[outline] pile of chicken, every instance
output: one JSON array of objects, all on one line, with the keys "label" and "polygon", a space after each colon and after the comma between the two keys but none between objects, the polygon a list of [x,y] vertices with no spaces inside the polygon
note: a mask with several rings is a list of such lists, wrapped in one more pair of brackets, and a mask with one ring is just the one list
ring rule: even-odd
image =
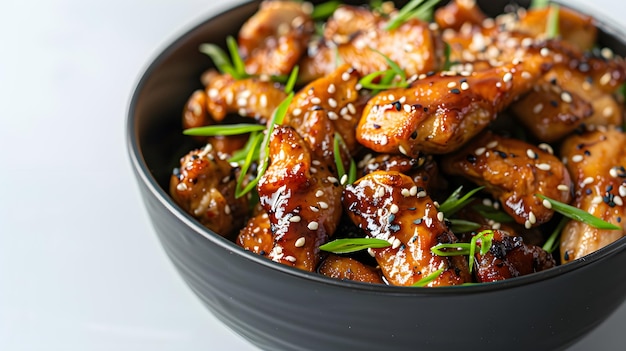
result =
[{"label": "pile of chicken", "polygon": [[[528,10],[517,8],[496,18],[487,18],[472,0],[457,0],[435,10],[433,23],[411,18],[392,30],[385,27],[399,12],[390,2],[378,9],[341,5],[325,22],[321,33],[311,17],[312,5],[305,2],[267,0],[241,28],[238,35],[239,50],[250,78],[239,80],[211,69],[202,78],[204,89],[193,92],[183,112],[184,129],[227,122],[231,116],[248,117],[252,123],[267,124],[277,106],[287,97],[282,86],[267,77],[288,74],[299,65],[298,88],[282,124],[275,127],[270,138],[269,166],[257,184],[258,203],[255,196],[234,197],[240,166],[228,161],[233,152],[242,147],[246,136],[204,138],[204,145],[184,156],[171,177],[171,194],[177,203],[205,226],[250,251],[279,263],[341,279],[405,286],[411,285],[438,270],[443,270],[428,286],[458,285],[469,282],[490,282],[532,273],[580,258],[624,236],[624,230],[601,230],[571,219],[562,230],[560,245],[554,256],[540,248],[560,216],[535,194],[573,205],[622,228],[626,197],[626,135],[622,132],[623,108],[618,92],[626,77],[626,63],[607,49],[595,48],[597,30],[593,19],[563,7],[559,8],[559,38],[546,38],[546,23],[551,8]],[[475,204],[508,214],[513,221],[502,223],[484,217],[470,205],[454,216],[481,224],[481,229],[467,233],[455,232],[438,206],[458,185],[485,186]],[[430,248],[441,243],[467,242],[483,229],[493,230],[493,241],[488,253],[475,252],[473,272],[468,271],[468,256],[438,257]],[[407,72],[409,87],[372,91],[358,83],[365,75],[389,68],[385,55]],[[351,255],[336,255],[319,250],[320,245],[339,237],[383,238],[392,245]],[[335,132],[340,134],[346,147],[340,150],[347,170],[351,156],[358,163],[358,178],[353,184],[342,184],[337,171],[333,146]]]}]

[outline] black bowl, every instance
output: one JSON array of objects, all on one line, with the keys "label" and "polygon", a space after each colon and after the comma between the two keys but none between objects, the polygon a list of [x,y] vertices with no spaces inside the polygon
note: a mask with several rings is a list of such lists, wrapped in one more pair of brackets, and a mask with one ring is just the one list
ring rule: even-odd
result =
[{"label": "black bowl", "polygon": [[[256,9],[258,1],[237,7],[201,23],[177,39],[154,60],[143,75],[132,98],[127,121],[127,133],[129,153],[142,196],[162,245],[185,281],[219,319],[252,343],[265,350],[435,350],[461,348],[469,349],[548,350],[564,348],[582,337],[608,317],[623,301],[626,295],[626,280],[620,272],[626,265],[626,240],[622,239],[577,261],[542,272],[497,283],[469,286],[433,288],[413,288],[371,285],[331,279],[278,264],[244,250],[202,226],[178,207],[167,194],[169,174],[177,159],[191,148],[191,144],[181,135],[180,118],[181,109],[192,91],[200,87],[199,76],[210,64],[210,60],[198,51],[198,45],[205,42],[224,43],[226,35],[233,34]],[[626,38],[622,31],[600,19],[600,42],[624,56],[626,45],[618,38]],[[481,6],[490,16],[500,13],[508,0],[482,1]]]}]

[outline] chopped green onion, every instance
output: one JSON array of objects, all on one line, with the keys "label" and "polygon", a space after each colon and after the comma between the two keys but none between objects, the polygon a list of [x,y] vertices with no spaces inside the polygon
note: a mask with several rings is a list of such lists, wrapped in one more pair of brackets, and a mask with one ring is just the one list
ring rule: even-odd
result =
[{"label": "chopped green onion", "polygon": [[412,17],[413,11],[425,0],[412,0],[406,4],[391,21],[388,22],[385,27],[385,30],[393,30],[398,28],[410,18]]},{"label": "chopped green onion", "polygon": [[419,19],[425,22],[429,22],[433,20],[434,7],[441,1],[439,0],[429,0],[421,6],[414,11],[411,16]]},{"label": "chopped green onion", "polygon": [[239,77],[245,78],[249,76],[245,70],[245,65],[239,53],[238,45],[236,39],[229,35],[226,39],[227,46],[232,60],[233,66]]},{"label": "chopped green onion", "polygon": [[484,230],[472,237],[470,243],[461,243],[439,244],[432,247],[431,252],[436,255],[445,257],[454,256],[469,256],[469,272],[471,273],[473,269],[474,256],[479,239],[481,243],[480,254],[484,255],[491,249],[494,231],[490,230]]},{"label": "chopped green onion", "polygon": [[353,184],[357,179],[357,170],[356,163],[352,157],[350,161],[350,166],[348,174],[348,179],[347,183],[349,184]]},{"label": "chopped green onion", "polygon": [[[340,134],[337,131],[334,136],[333,146],[333,150],[335,163],[337,174],[340,180],[343,179],[346,174],[341,155],[341,147],[347,148]],[[347,184],[352,184],[356,179],[356,164],[352,158],[350,158],[350,168],[347,175]]]},{"label": "chopped green onion", "polygon": [[450,70],[453,63],[452,63],[450,59],[451,53],[451,45],[446,42],[443,43],[445,44],[444,51],[444,55],[445,59],[442,71],[448,71]]},{"label": "chopped green onion", "polygon": [[551,4],[549,10],[547,22],[546,27],[546,38],[551,39],[556,38],[559,34],[559,11],[560,13],[559,5],[555,4]]},{"label": "chopped green onion", "polygon": [[500,210],[496,210],[493,206],[488,206],[481,204],[472,205],[472,209],[477,212],[483,217],[500,223],[509,223],[514,221],[514,219],[506,213]]},{"label": "chopped green onion", "polygon": [[223,74],[228,74],[237,79],[238,79],[236,70],[231,63],[230,59],[222,49],[218,46],[214,44],[206,43],[199,46],[199,51],[209,56],[212,60],[217,69]]},{"label": "chopped green onion", "polygon": [[385,240],[374,238],[346,238],[344,239],[337,239],[330,242],[324,244],[320,246],[320,250],[334,253],[338,254],[345,253],[349,253],[363,250],[371,248],[383,248],[391,246],[389,242]]},{"label": "chopped green onion", "polygon": [[423,277],[419,280],[411,285],[411,287],[423,287],[427,285],[438,278],[445,270],[445,269],[446,268],[442,267],[437,270]]},{"label": "chopped green onion", "polygon": [[546,241],[542,247],[546,252],[551,253],[558,247],[558,239],[562,231],[566,224],[569,220],[567,217],[563,217],[560,221],[557,226]]},{"label": "chopped green onion", "polygon": [[193,136],[207,136],[230,135],[237,135],[249,133],[264,130],[266,126],[255,124],[226,124],[222,125],[215,125],[192,128],[187,129],[183,131],[183,134]]},{"label": "chopped green onion", "polygon": [[462,197],[460,197],[463,186],[459,186],[439,207],[439,211],[443,212],[446,217],[451,217],[455,213],[461,209],[472,201],[473,201],[472,196],[484,188],[484,186],[479,187],[474,189],[466,194]]},{"label": "chopped green onion", "polygon": [[311,14],[311,18],[315,21],[319,21],[324,20],[331,16],[335,11],[341,4],[341,1],[332,0],[315,6]]},{"label": "chopped green onion", "polygon": [[542,200],[546,200],[552,205],[552,209],[561,214],[569,218],[582,222],[591,226],[599,229],[616,230],[621,230],[622,228],[616,225],[607,222],[587,212],[580,209],[547,197],[541,194],[534,194]]},{"label": "chopped green onion", "polygon": [[258,136],[261,132],[252,132],[243,148],[234,152],[230,159],[227,161],[232,162],[238,162],[245,161],[249,154],[253,153],[252,157],[252,161],[258,161],[259,155],[259,151],[258,146],[255,141]]},{"label": "chopped green onion", "polygon": [[549,0],[532,0],[529,8],[532,9],[540,9],[544,8],[548,6]]},{"label": "chopped green onion", "polygon": [[[235,197],[238,198],[249,192],[252,188],[248,189],[247,187],[242,190],[242,187],[247,175],[248,171],[255,159],[258,159],[258,153],[252,152],[248,152],[241,167],[240,173],[238,177],[235,189]],[[258,133],[251,137],[250,146],[251,150],[258,150],[263,138],[263,134]],[[254,184],[258,183],[258,178]]]},{"label": "chopped green onion", "polygon": [[299,71],[299,67],[297,64],[292,70],[286,82],[284,91],[288,94],[292,92],[293,92],[298,76]]},{"label": "chopped green onion", "polygon": [[[363,87],[374,91],[374,96],[379,90],[383,90],[395,88],[406,88],[409,84],[406,79],[406,74],[402,68],[400,68],[398,64],[381,52],[373,48],[369,48],[383,57],[390,68],[386,70],[373,72],[360,79],[359,84]],[[396,76],[400,77],[400,82],[393,82]],[[373,83],[378,77],[382,77],[378,83]]]},{"label": "chopped green onion", "polygon": [[456,233],[463,233],[475,231],[481,227],[481,225],[477,223],[465,220],[459,219],[448,219],[450,222],[452,227],[452,231]]},{"label": "chopped green onion", "polygon": [[470,251],[470,243],[448,243],[446,244],[437,244],[431,248],[431,252],[436,255],[445,257],[456,256],[462,256],[469,255]]}]

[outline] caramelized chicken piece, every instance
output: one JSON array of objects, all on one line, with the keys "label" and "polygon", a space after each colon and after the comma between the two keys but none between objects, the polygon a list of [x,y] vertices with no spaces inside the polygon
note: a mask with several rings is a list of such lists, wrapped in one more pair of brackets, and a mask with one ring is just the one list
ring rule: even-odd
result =
[{"label": "caramelized chicken piece", "polygon": [[565,263],[580,258],[597,250],[617,240],[625,235],[626,225],[626,208],[624,204],[626,197],[626,135],[617,129],[609,128],[601,128],[597,130],[580,134],[575,134],[565,140],[561,149],[562,156],[567,160],[567,166],[573,178],[575,186],[575,198],[572,205],[608,222],[612,223],[622,228],[622,230],[604,230],[595,228],[581,222],[573,221],[568,222],[562,232],[560,245],[561,261]]},{"label": "caramelized chicken piece", "polygon": [[[236,113],[245,117],[253,117],[262,122],[270,119],[275,108],[285,99],[287,95],[279,84],[274,82],[261,80],[257,78],[250,78],[237,80],[227,74],[222,75],[215,71],[211,71],[205,74],[205,78],[207,82],[206,90],[207,100],[207,110],[209,114],[215,121],[219,122],[223,120],[228,113]],[[211,124],[205,123],[201,125]]]},{"label": "caramelized chicken piece", "polygon": [[446,5],[436,10],[434,18],[439,27],[443,29],[447,29],[450,28],[458,31],[466,22],[475,25],[481,25],[486,18],[485,14],[480,9],[474,0],[455,0],[450,2]]},{"label": "caramelized chicken piece", "polygon": [[[489,251],[482,256],[479,249],[475,254],[475,261],[477,265],[475,275],[477,282],[490,282],[502,280],[525,275],[551,268],[556,266],[556,262],[552,256],[540,247],[532,245],[526,244],[521,236],[514,236],[505,231],[499,230],[493,230],[493,235],[492,244]],[[480,247],[482,244],[479,239],[476,245]]]},{"label": "caramelized chicken piece", "polygon": [[517,223],[524,224],[526,228],[537,226],[550,220],[554,212],[542,205],[543,200],[534,194],[540,194],[555,200],[566,203],[571,201],[571,190],[572,182],[568,171],[558,158],[548,152],[520,140],[505,138],[488,132],[482,134],[470,143],[465,150],[446,156],[442,163],[442,167],[445,172],[452,175],[461,175],[480,185],[485,186],[486,190],[499,200],[505,212],[511,216]]},{"label": "caramelized chicken piece", "polygon": [[593,108],[591,104],[576,94],[563,90],[559,85],[549,82],[545,82],[535,86],[533,90],[518,101],[512,104],[512,110],[520,122],[539,140],[545,142],[553,142],[561,139],[572,132],[593,115]]},{"label": "caramelized chicken piece", "polygon": [[[438,70],[443,63],[443,43],[438,34],[429,29],[429,24],[416,19],[410,19],[396,29],[390,30],[385,29],[386,20],[378,22],[374,29],[356,33],[349,42],[330,45],[323,44],[318,47],[301,61],[301,80],[310,81],[329,74],[336,69],[338,58],[343,62],[353,67],[363,76],[378,71],[389,69],[387,62],[381,53],[396,63],[410,76]],[[372,47],[381,52],[375,52]]]},{"label": "caramelized chicken piece", "polygon": [[228,161],[222,159],[209,143],[202,149],[192,151],[180,159],[180,168],[175,168],[170,180],[170,194],[176,203],[185,211],[197,219],[205,226],[221,236],[229,237],[242,227],[245,222],[248,210],[248,201],[246,197],[235,198],[235,192],[237,173],[237,169],[233,168]]},{"label": "caramelized chicken piece", "polygon": [[[558,8],[558,33],[562,40],[570,44],[575,46],[582,51],[587,51],[592,49],[596,43],[597,29],[593,18],[563,6]],[[551,15],[552,7],[547,7],[518,12],[519,21],[514,24],[513,30],[519,31],[527,34],[533,37],[545,37],[547,32],[546,28],[549,21],[548,19]]]},{"label": "caramelized chicken piece", "polygon": [[333,235],[341,217],[341,187],[327,167],[313,167],[315,159],[304,141],[292,128],[279,126],[274,129],[269,145],[270,164],[258,184],[260,203],[269,216],[274,246],[267,256],[272,260],[308,271],[315,271],[320,260],[319,246],[324,243]]},{"label": "caramelized chicken piece", "polygon": [[300,58],[306,51],[308,42],[314,31],[314,23],[310,16],[312,8],[310,4],[305,2],[266,0],[261,3],[258,12],[250,18],[240,29],[238,40],[240,52],[245,61],[246,72],[250,74],[283,75],[289,74]]},{"label": "caramelized chicken piece", "polygon": [[[348,65],[344,65],[326,77],[318,79],[304,87],[294,96],[284,120],[284,124],[292,126],[306,141],[313,152],[327,164],[335,165],[333,147],[335,131],[339,133],[350,152],[355,152],[359,146],[356,141],[355,131],[356,125],[366,102],[366,98],[361,97],[356,88],[360,75]],[[342,158],[347,161],[348,155]]]},{"label": "caramelized chicken piece", "polygon": [[377,284],[384,284],[379,271],[372,267],[366,265],[354,259],[331,254],[321,263],[317,273],[336,279],[357,281],[361,282]]},{"label": "caramelized chicken piece", "polygon": [[515,99],[529,90],[547,69],[544,58],[539,55],[529,55],[523,61],[484,71],[471,73],[469,76],[440,74],[420,79],[406,89],[391,89],[377,95],[368,101],[357,129],[357,140],[365,146],[380,153],[402,153],[414,158],[422,151],[428,153],[446,153],[456,150],[486,127],[504,109]]},{"label": "caramelized chicken piece", "polygon": [[251,251],[262,256],[266,256],[269,253],[273,246],[273,240],[270,227],[270,223],[268,215],[265,213],[260,213],[250,219],[247,223],[240,231],[236,239],[236,244],[240,246],[246,250]]},{"label": "caramelized chicken piece", "polygon": [[417,192],[417,186],[410,177],[394,171],[387,172],[379,171],[368,174],[354,184],[346,187],[343,202],[344,208],[352,221],[370,237],[389,241],[392,245],[386,248],[370,249],[389,284],[405,286],[411,285],[439,269],[443,268],[443,272],[427,286],[457,285],[470,281],[466,260],[460,256],[452,257],[443,257],[432,254],[430,250],[435,244],[456,242],[456,237],[447,228],[443,221],[443,214],[439,212],[430,197],[422,192]]},{"label": "caramelized chicken piece", "polygon": [[209,125],[214,123],[210,116],[209,117],[207,108],[208,104],[208,100],[206,92],[203,90],[195,90],[192,94],[185,105],[183,113],[183,117],[182,124],[184,129],[194,128]]},{"label": "caramelized chicken piece", "polygon": [[327,21],[324,27],[323,36],[325,40],[334,42],[336,44],[344,44],[350,41],[354,35],[360,32],[365,32],[375,30],[377,25],[381,20],[380,15],[362,6],[340,5],[335,11],[331,17]]}]

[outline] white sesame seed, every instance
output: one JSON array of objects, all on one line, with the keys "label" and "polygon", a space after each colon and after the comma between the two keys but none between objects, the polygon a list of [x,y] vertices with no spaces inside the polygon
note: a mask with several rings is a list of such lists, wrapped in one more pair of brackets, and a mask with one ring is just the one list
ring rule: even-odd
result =
[{"label": "white sesame seed", "polygon": [[292,115],[297,117],[298,116],[302,113],[302,110],[300,108],[296,108],[292,111]]},{"label": "white sesame seed", "polygon": [[552,154],[554,153],[553,149],[549,144],[545,143],[542,143],[538,145],[539,148],[544,151],[550,153],[548,154]]},{"label": "white sesame seed", "polygon": [[402,196],[405,197],[409,197],[410,195],[410,191],[408,189],[404,188],[401,191]]},{"label": "white sesame seed", "polygon": [[610,117],[613,113],[614,111],[612,107],[610,106],[608,106],[603,109],[602,114],[605,117]]},{"label": "white sesame seed", "polygon": [[219,90],[214,88],[210,88],[208,92],[208,96],[212,99],[214,99],[218,97],[219,95]]},{"label": "white sesame seed", "polygon": [[313,212],[319,212],[319,208],[318,208],[314,206],[309,206],[309,209]]},{"label": "white sesame seed", "polygon": [[399,208],[396,204],[392,204],[390,207],[390,213],[395,214],[399,212]]},{"label": "white sesame seed", "polygon": [[288,261],[294,263],[292,262],[296,262],[296,258],[293,256],[285,256],[284,259]]},{"label": "white sesame seed", "polygon": [[380,140],[380,145],[385,146],[383,145],[387,145],[388,141],[388,139],[386,135],[383,135]]},{"label": "white sesame seed", "polygon": [[494,148],[498,145],[498,141],[496,140],[490,142],[485,146],[488,148]]},{"label": "white sesame seed", "polygon": [[540,55],[544,57],[548,56],[550,54],[550,50],[547,48],[545,47],[540,50]]},{"label": "white sesame seed", "polygon": [[524,70],[521,74],[521,77],[527,80],[532,78],[532,76],[529,72],[525,71]]},{"label": "white sesame seed", "polygon": [[301,237],[297,239],[294,245],[296,246],[294,247],[302,247],[304,246],[306,241],[305,237]]},{"label": "white sesame seed", "polygon": [[532,159],[535,159],[537,156],[535,152],[531,149],[527,149],[526,152],[527,156]]},{"label": "white sesame seed", "polygon": [[543,110],[543,104],[541,103],[536,104],[533,108],[533,113],[538,114]]},{"label": "white sesame seed", "polygon": [[505,73],[505,74],[502,79],[504,83],[511,81],[513,77],[513,75],[509,72]]},{"label": "white sesame seed", "polygon": [[402,242],[397,238],[395,238],[393,242],[392,247],[394,249],[396,249],[402,245]]},{"label": "white sesame seed", "polygon": [[301,221],[301,217],[296,215],[295,215],[291,217],[290,216],[289,221],[293,223],[297,223]]},{"label": "white sesame seed", "polygon": [[485,154],[486,148],[482,147],[480,147],[475,150],[476,157],[477,156],[481,156],[484,152]]},{"label": "white sesame seed", "polygon": [[330,94],[334,94],[336,91],[336,86],[332,83],[328,85],[327,92]]},{"label": "white sesame seed", "polygon": [[319,207],[322,209],[328,209],[329,207],[329,205],[325,202],[322,201],[318,202]]},{"label": "white sesame seed", "polygon": [[601,56],[606,59],[608,60],[612,59],[614,55],[612,50],[609,48],[605,47],[601,49]]},{"label": "white sesame seed", "polygon": [[528,220],[531,224],[535,224],[536,222],[536,217],[534,213],[535,212],[530,211],[528,215]]},{"label": "white sesame seed", "polygon": [[182,182],[178,184],[177,183],[176,189],[179,191],[184,191],[188,189],[187,185],[185,184],[187,183]]},{"label": "white sesame seed", "polygon": [[569,191],[569,186],[568,186],[564,184],[559,184],[557,187],[558,190],[563,191]]},{"label": "white sesame seed", "polygon": [[329,98],[328,101],[329,106],[332,108],[336,108],[337,106],[337,101],[335,99],[331,98]]},{"label": "white sesame seed", "polygon": [[526,229],[530,229],[532,226],[532,225],[527,219],[524,224],[524,225]]},{"label": "white sesame seed", "polygon": [[385,194],[385,189],[381,187],[379,188],[378,188],[376,192],[376,196],[379,197],[379,198],[384,196]]},{"label": "white sesame seed", "polygon": [[339,116],[333,111],[328,111],[327,114],[329,119],[332,120],[337,120]]},{"label": "white sesame seed", "polygon": [[585,177],[581,183],[584,187],[584,185],[592,184],[594,182],[594,178],[592,177],[586,177],[586,179]]},{"label": "white sesame seed", "polygon": [[581,155],[574,155],[573,157],[572,155],[571,161],[575,163],[581,162],[583,160],[583,156]]},{"label": "white sesame seed", "polygon": [[551,201],[550,203],[547,199],[544,199],[542,202],[543,206],[548,209],[551,209],[552,207]]},{"label": "white sesame seed", "polygon": [[375,254],[373,249],[372,248],[368,248],[367,250],[368,254],[372,257],[375,257]]},{"label": "white sesame seed", "polygon": [[346,107],[347,107],[349,112],[354,115],[357,112],[356,108],[352,103],[348,103]]},{"label": "white sesame seed", "polygon": [[438,212],[437,214],[437,218],[439,221],[443,221],[444,219],[444,213],[442,212]]},{"label": "white sesame seed", "polygon": [[227,216],[228,215],[231,213],[231,209],[229,205],[227,203],[224,208],[224,212]]},{"label": "white sesame seed", "polygon": [[319,226],[318,222],[313,221],[311,222],[307,225],[307,227],[308,229],[314,231],[318,229],[319,227]]},{"label": "white sesame seed", "polygon": [[606,85],[610,83],[611,79],[611,74],[608,72],[601,77],[599,83],[602,85]]},{"label": "white sesame seed", "polygon": [[264,108],[267,107],[268,99],[267,101],[267,96],[265,94],[261,94],[259,98],[259,100],[260,106]]},{"label": "white sesame seed", "polygon": [[463,89],[464,91],[469,89],[470,88],[469,83],[468,83],[464,81],[465,82],[462,82],[460,86],[462,91]]},{"label": "white sesame seed", "polygon": [[500,208],[500,203],[496,201],[494,201],[493,205],[494,209],[499,210]]},{"label": "white sesame seed", "polygon": [[622,197],[626,197],[626,187],[625,185],[621,185],[618,190],[620,196]]},{"label": "white sesame seed", "polygon": [[616,167],[612,167],[609,171],[610,176],[614,178],[617,178],[619,175]]},{"label": "white sesame seed", "polygon": [[332,183],[339,183],[338,179],[336,177],[330,176],[326,178],[328,179],[327,180]]},{"label": "white sesame seed", "polygon": [[440,206],[440,205],[438,201],[433,201],[434,206],[437,208],[441,207]]},{"label": "white sesame seed", "polygon": [[623,201],[621,197],[619,196],[614,196],[613,201],[617,206],[623,206]]},{"label": "white sesame seed", "polygon": [[344,72],[341,77],[343,81],[347,82],[350,78],[350,73],[348,72]]},{"label": "white sesame seed", "polygon": [[496,222],[494,223],[493,223],[491,227],[492,227],[493,230],[499,230],[501,227],[501,223],[497,222]]},{"label": "white sesame seed", "polygon": [[324,191],[320,190],[318,190],[315,192],[315,196],[319,198],[320,197],[322,197],[324,195]]},{"label": "white sesame seed", "polygon": [[413,107],[412,106],[408,104],[404,104],[403,106],[403,110],[407,113],[411,113],[413,109]]},{"label": "white sesame seed", "polygon": [[537,168],[544,171],[549,171],[551,169],[551,165],[547,163],[541,163],[536,165]]},{"label": "white sesame seed", "polygon": [[426,191],[421,191],[417,193],[416,196],[418,198],[422,198],[427,196],[427,195]]},{"label": "white sesame seed", "polygon": [[318,97],[314,97],[310,100],[312,104],[317,105],[321,104],[321,99]]},{"label": "white sesame seed", "polygon": [[345,174],[341,177],[340,182],[340,184],[344,185],[347,184],[348,180],[348,176],[349,175]]},{"label": "white sesame seed", "polygon": [[409,191],[411,196],[415,196],[417,194],[418,190],[417,186],[412,186]]},{"label": "white sesame seed", "polygon": [[450,81],[447,85],[448,88],[452,88],[456,86],[457,83],[453,81],[451,83]]},{"label": "white sesame seed", "polygon": [[603,198],[600,196],[595,196],[591,201],[592,204],[599,204],[603,202]]},{"label": "white sesame seed", "polygon": [[487,198],[486,198],[482,200],[482,203],[484,206],[491,207],[493,206],[493,203],[491,199]]},{"label": "white sesame seed", "polygon": [[572,98],[571,94],[565,91],[563,91],[560,96],[562,101],[566,103],[572,103]]},{"label": "white sesame seed", "polygon": [[403,155],[407,155],[407,152],[405,148],[404,148],[401,144],[398,148],[401,154],[402,153]]}]

